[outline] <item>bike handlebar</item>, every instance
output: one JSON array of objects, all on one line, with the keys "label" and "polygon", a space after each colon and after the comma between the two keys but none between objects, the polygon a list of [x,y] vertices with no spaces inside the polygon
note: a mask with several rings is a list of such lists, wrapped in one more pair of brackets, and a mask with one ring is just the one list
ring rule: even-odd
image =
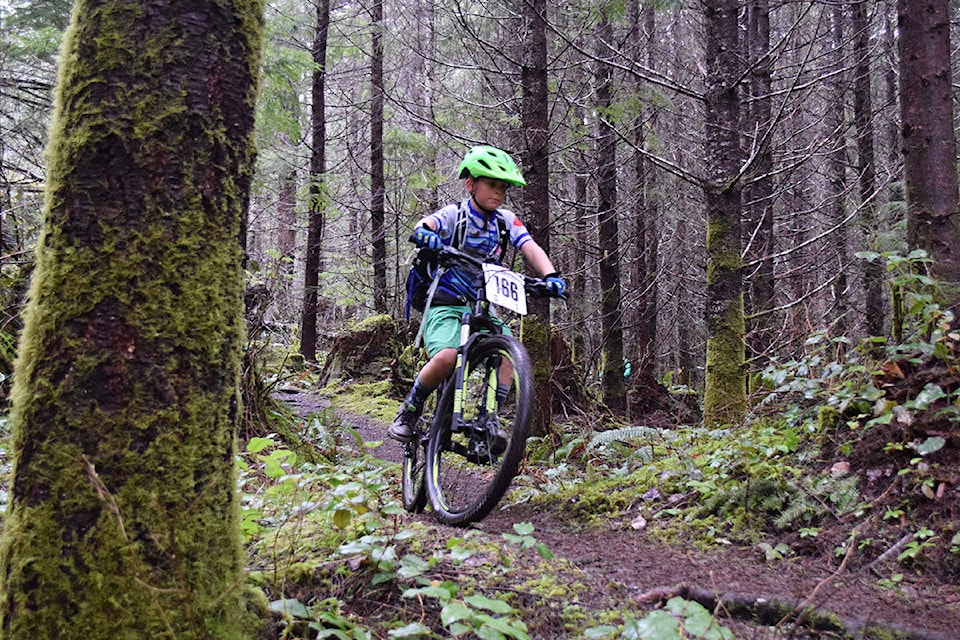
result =
[{"label": "bike handlebar", "polygon": [[[467,266],[472,266],[478,269],[482,269],[483,261],[450,246],[443,246],[436,252],[441,265],[447,267],[459,264]],[[553,297],[544,279],[532,277],[522,273],[528,294],[534,298]],[[411,243],[415,243],[415,234],[411,234],[408,239]],[[568,299],[568,295],[566,291],[559,298],[564,300]]]}]

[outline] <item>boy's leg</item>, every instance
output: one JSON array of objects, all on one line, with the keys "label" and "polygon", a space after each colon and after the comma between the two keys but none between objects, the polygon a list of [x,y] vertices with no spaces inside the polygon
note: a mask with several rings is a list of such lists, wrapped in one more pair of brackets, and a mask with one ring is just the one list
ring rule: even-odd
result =
[{"label": "boy's leg", "polygon": [[449,375],[455,366],[459,336],[460,319],[462,312],[462,308],[438,306],[429,309],[427,318],[424,324],[424,343],[431,357],[420,371],[409,394],[401,405],[397,416],[388,429],[388,436],[401,441],[409,440],[413,435],[413,429],[422,412],[424,403],[429,396]]},{"label": "boy's leg", "polygon": [[406,398],[401,404],[397,416],[388,428],[388,434],[391,438],[401,441],[406,441],[414,436],[414,426],[421,416],[424,403],[433,389],[424,384],[422,376],[418,375],[411,390]]}]

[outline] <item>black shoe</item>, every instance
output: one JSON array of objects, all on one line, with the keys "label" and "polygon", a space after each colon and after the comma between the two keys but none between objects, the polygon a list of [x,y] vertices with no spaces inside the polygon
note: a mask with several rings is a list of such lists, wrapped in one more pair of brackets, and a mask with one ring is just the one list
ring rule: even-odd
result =
[{"label": "black shoe", "polygon": [[490,441],[490,449],[493,454],[498,455],[505,451],[509,440],[509,434],[500,425],[499,420],[495,415],[489,417],[487,424]]},{"label": "black shoe", "polygon": [[404,401],[395,419],[388,429],[388,435],[393,439],[403,442],[411,440],[415,436],[414,428],[422,412],[422,408],[406,401]]}]

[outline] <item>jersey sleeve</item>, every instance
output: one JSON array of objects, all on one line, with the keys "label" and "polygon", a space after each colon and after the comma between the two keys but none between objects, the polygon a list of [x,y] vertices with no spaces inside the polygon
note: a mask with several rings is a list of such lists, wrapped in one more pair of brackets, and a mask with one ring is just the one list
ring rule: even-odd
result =
[{"label": "jersey sleeve", "polygon": [[520,219],[513,212],[509,210],[500,209],[499,212],[507,226],[509,232],[511,244],[518,249],[528,242],[533,240],[527,229]]},{"label": "jersey sleeve", "polygon": [[459,204],[449,204],[430,215],[429,219],[435,223],[436,231],[446,245],[450,245],[451,243],[458,216],[459,208]]}]

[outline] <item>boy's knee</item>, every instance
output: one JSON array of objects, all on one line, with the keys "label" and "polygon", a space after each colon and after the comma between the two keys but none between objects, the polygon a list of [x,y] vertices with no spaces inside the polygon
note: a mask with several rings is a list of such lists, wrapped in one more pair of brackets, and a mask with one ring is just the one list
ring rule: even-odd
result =
[{"label": "boy's knee", "polygon": [[456,360],[457,350],[453,348],[443,348],[434,357],[439,363],[452,368],[455,364]]}]

